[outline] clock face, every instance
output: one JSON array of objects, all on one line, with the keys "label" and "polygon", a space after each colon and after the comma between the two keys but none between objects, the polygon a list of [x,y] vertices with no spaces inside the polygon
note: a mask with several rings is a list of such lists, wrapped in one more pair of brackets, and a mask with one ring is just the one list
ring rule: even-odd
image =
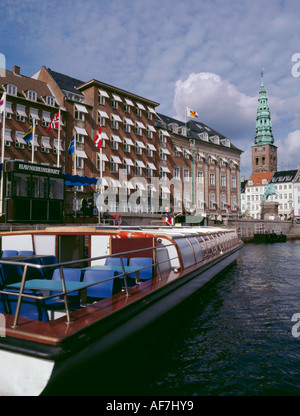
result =
[{"label": "clock face", "polygon": [[260,147],[257,149],[260,151],[263,149]]}]

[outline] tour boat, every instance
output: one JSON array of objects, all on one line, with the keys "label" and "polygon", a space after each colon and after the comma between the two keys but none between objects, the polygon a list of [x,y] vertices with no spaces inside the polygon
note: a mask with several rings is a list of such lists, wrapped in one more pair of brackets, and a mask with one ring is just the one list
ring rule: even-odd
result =
[{"label": "tour boat", "polygon": [[56,385],[63,386],[76,377],[76,385],[88,382],[80,377],[80,369],[93,372],[94,363],[101,363],[104,353],[153,322],[189,297],[236,260],[243,243],[234,229],[226,229],[222,227],[193,227],[175,226],[150,228],[102,227],[49,227],[42,230],[0,232],[1,249],[0,270],[0,395],[41,395],[54,390]]}]

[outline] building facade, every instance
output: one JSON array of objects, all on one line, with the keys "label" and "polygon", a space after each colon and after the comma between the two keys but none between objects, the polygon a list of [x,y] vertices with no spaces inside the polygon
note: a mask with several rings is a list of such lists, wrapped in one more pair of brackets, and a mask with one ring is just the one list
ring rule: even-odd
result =
[{"label": "building facade", "polygon": [[288,168],[284,171],[278,171],[277,148],[274,144],[274,139],[272,131],[271,116],[263,80],[263,73],[261,73],[261,84],[259,94],[256,121],[256,133],[254,143],[252,147],[252,174],[248,181],[241,180],[241,209],[242,215],[257,219],[261,218],[262,210],[262,197],[268,184],[274,185],[275,194],[268,197],[269,201],[278,202],[278,214],[281,219],[290,219],[300,214],[299,195],[299,169],[290,170]]},{"label": "building facade", "polygon": [[[32,154],[30,145],[22,143],[21,139],[33,120],[36,122],[36,130],[34,162],[51,166],[60,166],[63,172],[82,177],[101,179],[97,185],[90,185],[65,187],[65,213],[73,213],[81,208],[82,198],[92,198],[96,201],[101,196],[102,211],[119,212],[163,212],[169,210],[176,212],[186,211],[204,215],[238,215],[240,203],[240,156],[242,152],[233,145],[231,140],[202,123],[193,119],[185,123],[162,114],[158,112],[159,103],[153,101],[94,79],[87,82],[56,72],[43,66],[32,78],[22,76],[19,69],[16,73],[7,71],[7,79],[2,79],[2,90],[7,92],[7,99],[6,118],[7,131],[6,135],[5,156],[7,160],[19,159],[27,162],[31,161]],[[56,129],[46,130],[59,109],[62,116],[60,133]],[[94,144],[94,139],[101,125],[102,148],[101,152]],[[75,152],[70,156],[68,149],[73,138],[75,142]],[[26,95],[25,91],[36,91],[37,100],[33,102],[34,93]],[[18,95],[12,94],[13,88],[8,85],[17,85]]]}]

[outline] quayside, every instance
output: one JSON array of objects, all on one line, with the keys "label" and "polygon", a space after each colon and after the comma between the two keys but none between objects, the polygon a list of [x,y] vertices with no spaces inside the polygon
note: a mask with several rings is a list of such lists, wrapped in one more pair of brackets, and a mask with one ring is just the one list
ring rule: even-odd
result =
[{"label": "quayside", "polygon": [[161,316],[186,299],[235,261],[243,244],[235,230],[213,227],[166,227],[129,229],[113,227],[104,228],[90,227],[50,227],[43,230],[1,233],[0,286],[0,360],[1,364],[0,395],[39,395],[57,383],[62,385],[67,375],[76,372],[76,368],[91,367],[100,362],[104,353]]}]

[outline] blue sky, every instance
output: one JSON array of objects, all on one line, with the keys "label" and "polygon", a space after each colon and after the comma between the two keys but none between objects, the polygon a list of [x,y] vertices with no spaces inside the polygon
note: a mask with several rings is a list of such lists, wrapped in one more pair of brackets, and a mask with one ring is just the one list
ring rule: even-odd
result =
[{"label": "blue sky", "polygon": [[158,111],[170,116],[184,120],[185,105],[198,112],[200,120],[231,139],[234,144],[244,151],[241,161],[241,174],[249,177],[251,162],[251,147],[254,142],[256,112],[261,68],[264,67],[264,81],[270,106],[275,143],[278,147],[279,169],[296,168],[300,162],[300,68],[296,65],[300,60],[300,2],[296,0],[198,0],[191,2],[172,0],[50,0],[0,0],[0,53],[5,54],[7,70],[14,65],[20,66],[22,75],[32,76],[43,65],[59,72],[87,81],[93,78],[148,98],[160,103]]}]

